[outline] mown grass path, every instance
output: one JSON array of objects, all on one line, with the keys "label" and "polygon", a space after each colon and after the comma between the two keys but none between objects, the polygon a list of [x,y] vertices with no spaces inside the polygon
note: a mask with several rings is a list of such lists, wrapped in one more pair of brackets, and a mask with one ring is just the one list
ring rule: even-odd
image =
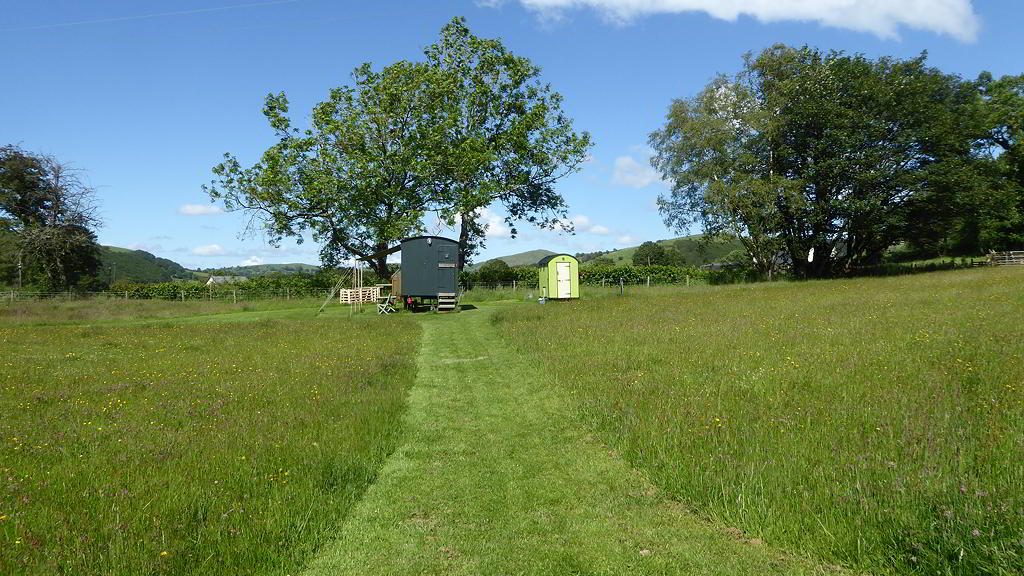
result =
[{"label": "mown grass path", "polygon": [[642,475],[587,435],[573,415],[570,401],[549,384],[542,369],[521,359],[503,346],[489,320],[491,307],[423,318],[423,343],[407,415],[407,441],[387,463],[379,477],[347,519],[337,541],[325,548],[308,569],[312,575],[343,574],[610,574],[813,574],[829,570],[746,541],[690,514],[662,496]]}]

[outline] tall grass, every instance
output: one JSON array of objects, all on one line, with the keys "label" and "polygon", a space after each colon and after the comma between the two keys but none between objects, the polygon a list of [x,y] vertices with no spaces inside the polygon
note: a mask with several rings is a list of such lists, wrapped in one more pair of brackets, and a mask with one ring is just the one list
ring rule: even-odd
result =
[{"label": "tall grass", "polygon": [[[678,285],[661,285],[653,284],[649,286],[644,283],[619,285],[610,283],[606,286],[598,285],[584,285],[580,287],[581,297],[587,299],[626,295],[679,294],[681,290],[696,290],[702,286],[706,287],[707,283],[694,281],[692,286]],[[460,302],[467,303],[489,302],[509,300],[536,301],[541,295],[536,286],[525,288],[521,286],[514,289],[510,286],[495,287],[491,286],[477,286],[461,293]]]},{"label": "tall grass", "polygon": [[775,544],[870,571],[929,574],[1024,574],[1024,270],[986,269],[904,277],[694,289],[668,293],[634,292],[632,296],[506,309],[495,319],[508,344],[538,358],[556,382],[578,397],[580,412],[608,442],[665,489],[694,508]]},{"label": "tall grass", "polygon": [[313,314],[323,301],[322,298],[268,300],[234,303],[226,301],[180,301],[99,298],[70,300],[59,299],[43,300],[26,300],[0,305],[0,324],[66,324],[150,320],[241,312],[307,308]]},{"label": "tall grass", "polygon": [[284,574],[299,568],[332,533],[397,443],[406,390],[414,378],[418,328],[412,320],[397,318],[311,318],[300,320],[229,322],[41,326],[0,323],[0,562],[0,574]]}]

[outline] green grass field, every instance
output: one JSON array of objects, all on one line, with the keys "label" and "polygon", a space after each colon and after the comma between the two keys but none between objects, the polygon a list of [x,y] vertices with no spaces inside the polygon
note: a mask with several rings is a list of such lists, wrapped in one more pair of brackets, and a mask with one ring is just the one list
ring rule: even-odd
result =
[{"label": "green grass field", "polygon": [[[0,339],[0,574],[282,574],[299,568],[330,538],[399,441],[405,397],[416,373],[412,360],[420,337],[417,323],[407,318],[348,318],[344,309],[314,320],[313,308],[256,310],[199,303],[119,303],[112,310],[103,302],[21,306],[3,311]],[[139,319],[175,316],[183,313],[208,315],[140,323]],[[89,319],[91,324],[46,325],[68,318]]]},{"label": "green grass field", "polygon": [[[233,303],[225,301],[179,301],[106,298],[72,300],[60,299],[27,300],[13,303],[0,302],[0,326],[19,324],[35,325],[78,324],[98,325],[147,322],[176,318],[191,322],[208,320],[219,321],[231,318],[249,320],[253,318],[288,317],[298,320],[310,318],[323,302],[322,298],[295,300],[258,300],[242,303]],[[364,305],[364,311],[370,311],[370,305]]]},{"label": "green grass field", "polygon": [[410,395],[406,439],[343,526],[335,542],[325,547],[304,575],[309,576],[441,574],[446,575],[629,575],[746,576],[837,574],[839,570],[750,541],[675,504],[618,455],[600,442],[575,418],[573,398],[527,357],[504,345],[490,323],[495,310],[517,306],[510,302],[468,309],[458,314],[421,316],[423,341],[417,360],[418,376]]},{"label": "green grass field", "polygon": [[504,310],[496,321],[506,343],[550,372],[550,381],[576,397],[583,417],[612,446],[679,501],[773,545],[869,571],[930,574],[1020,574],[1024,563],[1024,269],[986,269],[909,277],[655,291],[619,299],[602,298]]},{"label": "green grass field", "polygon": [[320,301],[259,303],[98,301],[15,303],[0,310],[0,574],[616,574],[745,575],[868,573],[1020,574],[1024,565],[1024,269],[978,269],[879,279],[689,287],[584,288],[582,301],[537,304],[510,290],[475,293],[461,313],[376,316],[372,305],[355,315],[335,304],[315,318]]}]

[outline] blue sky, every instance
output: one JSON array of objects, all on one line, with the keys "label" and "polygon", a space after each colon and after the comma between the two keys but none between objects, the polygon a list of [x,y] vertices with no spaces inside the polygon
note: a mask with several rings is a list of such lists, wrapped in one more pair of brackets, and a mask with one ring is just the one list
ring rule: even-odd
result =
[{"label": "blue sky", "polygon": [[574,237],[524,227],[514,241],[493,211],[487,249],[479,259],[539,248],[570,252],[610,249],[677,235],[664,226],[653,203],[666,188],[647,164],[646,136],[661,125],[671,98],[693,96],[714,74],[738,71],[742,55],[778,42],[909,58],[927,49],[931,65],[972,78],[985,69],[998,75],[1022,73],[1024,3],[1013,0],[910,0],[887,2],[868,0],[513,0],[482,2],[334,2],[322,0],[251,2],[226,0],[162,2],[141,0],[0,2],[0,50],[6,55],[0,88],[0,141],[51,154],[82,169],[98,193],[105,225],[98,232],[102,244],[143,249],[195,269],[259,262],[318,262],[316,245],[269,247],[262,236],[238,237],[246,224],[240,214],[217,213],[201,189],[225,151],[251,164],[274,138],[259,110],[267,92],[287,92],[294,118],[302,125],[331,87],[348,83],[350,70],[365,61],[381,66],[402,59],[418,59],[450,17],[464,15],[476,35],[502,38],[508,47],[543,67],[543,78],[565,97],[564,106],[579,129],[591,131],[595,142],[591,163],[559,185],[577,225]]}]

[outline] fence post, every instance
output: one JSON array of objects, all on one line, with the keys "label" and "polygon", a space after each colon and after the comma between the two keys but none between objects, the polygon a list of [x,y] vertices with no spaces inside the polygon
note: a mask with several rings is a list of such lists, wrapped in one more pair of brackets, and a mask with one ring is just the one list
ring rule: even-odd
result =
[{"label": "fence post", "polygon": [[516,280],[513,280],[513,285],[512,289],[514,293],[516,290],[517,284]]},{"label": "fence post", "polygon": [[647,276],[646,281],[646,285],[649,289],[650,285],[650,276]]},{"label": "fence post", "polygon": [[237,291],[238,290],[234,289],[232,291],[233,300],[233,304],[236,304],[237,302]]},{"label": "fence post", "polygon": [[623,280],[624,279],[620,278],[619,285],[620,290],[620,294],[618,295],[622,296],[624,293],[624,287]]},{"label": "fence post", "polygon": [[290,288],[287,288],[286,286],[286,300],[290,300]]},{"label": "fence post", "polygon": [[180,298],[183,303],[185,301],[185,297],[184,292],[182,289],[180,292]]}]

